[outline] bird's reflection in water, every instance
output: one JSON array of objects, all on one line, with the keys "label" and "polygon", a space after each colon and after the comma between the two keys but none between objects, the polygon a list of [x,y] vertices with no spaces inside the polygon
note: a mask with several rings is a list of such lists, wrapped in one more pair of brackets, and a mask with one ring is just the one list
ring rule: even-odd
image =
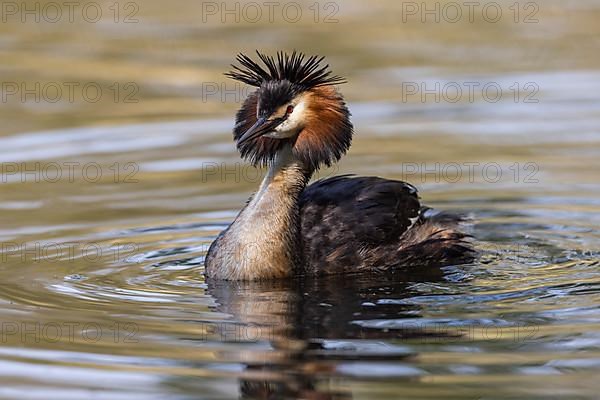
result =
[{"label": "bird's reflection in water", "polygon": [[418,294],[412,287],[418,282],[434,282],[443,279],[443,271],[439,269],[382,276],[340,276],[268,282],[208,282],[208,293],[215,298],[217,304],[215,311],[231,315],[231,323],[240,329],[222,326],[218,328],[229,332],[215,332],[223,339],[263,342],[269,343],[273,351],[241,357],[246,365],[244,376],[240,383],[242,398],[272,399],[279,398],[339,399],[352,398],[349,393],[329,390],[326,377],[335,375],[337,362],[378,360],[378,361],[410,363],[416,354],[409,352],[406,346],[382,343],[374,348],[364,343],[377,344],[377,340],[412,340],[441,334],[417,329],[386,329],[366,328],[354,322],[358,320],[414,318],[419,316],[419,307],[412,304],[400,304],[396,300],[390,304],[377,304],[379,299],[402,299]]}]

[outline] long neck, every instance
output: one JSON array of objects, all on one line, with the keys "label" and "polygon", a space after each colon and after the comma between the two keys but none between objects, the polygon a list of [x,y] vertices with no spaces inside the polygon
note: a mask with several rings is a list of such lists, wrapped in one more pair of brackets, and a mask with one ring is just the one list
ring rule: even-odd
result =
[{"label": "long neck", "polygon": [[253,280],[286,277],[292,275],[295,266],[299,261],[299,211],[298,200],[312,173],[292,154],[291,147],[286,146],[277,154],[274,162],[270,167],[259,189],[230,226],[212,245],[206,260],[207,275],[212,278],[238,280]]}]

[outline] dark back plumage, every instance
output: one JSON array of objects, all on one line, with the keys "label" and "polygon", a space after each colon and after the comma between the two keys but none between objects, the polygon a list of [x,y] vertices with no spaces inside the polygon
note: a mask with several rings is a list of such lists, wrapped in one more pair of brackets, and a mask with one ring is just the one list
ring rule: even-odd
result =
[{"label": "dark back plumage", "polygon": [[299,200],[301,237],[304,262],[301,273],[310,275],[345,274],[368,271],[381,272],[400,269],[409,266],[439,266],[472,261],[474,255],[467,235],[456,229],[462,220],[460,216],[435,212],[420,203],[416,188],[404,182],[374,177],[357,177],[343,175],[315,182],[303,191]]}]

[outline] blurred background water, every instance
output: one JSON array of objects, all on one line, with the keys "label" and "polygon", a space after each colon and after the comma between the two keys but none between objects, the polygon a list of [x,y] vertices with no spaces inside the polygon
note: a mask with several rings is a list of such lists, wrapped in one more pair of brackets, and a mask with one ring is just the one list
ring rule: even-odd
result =
[{"label": "blurred background water", "polygon": [[[0,179],[0,398],[38,399],[235,398],[478,398],[597,398],[600,363],[600,275],[598,268],[600,205],[600,4],[598,0],[513,2],[392,2],[210,2],[145,0],[128,2],[2,2],[0,30]],[[239,51],[250,52],[257,48],[268,52],[296,49],[326,56],[333,69],[350,81],[341,88],[352,110],[356,133],[352,149],[339,165],[319,173],[319,177],[342,173],[371,174],[410,181],[419,188],[425,204],[470,214],[482,257],[477,263],[433,271],[415,270],[390,280],[369,277],[286,283],[206,285],[203,275],[203,257],[211,241],[233,218],[264,174],[240,161],[231,140],[232,117],[249,90],[221,76]]]}]

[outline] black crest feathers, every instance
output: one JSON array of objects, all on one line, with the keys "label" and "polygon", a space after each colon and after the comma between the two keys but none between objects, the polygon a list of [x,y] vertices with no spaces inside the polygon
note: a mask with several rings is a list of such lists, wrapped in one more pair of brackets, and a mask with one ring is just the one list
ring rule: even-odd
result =
[{"label": "black crest feathers", "polygon": [[314,56],[307,57],[302,53],[294,51],[290,54],[282,52],[278,52],[276,58],[256,51],[258,56],[264,65],[264,67],[259,64],[243,53],[238,54],[237,59],[241,66],[232,65],[233,70],[224,74],[233,79],[247,84],[252,86],[259,87],[265,82],[286,80],[305,89],[309,89],[321,86],[342,84],[347,81],[339,76],[332,75],[328,64],[322,65],[324,57]]}]

